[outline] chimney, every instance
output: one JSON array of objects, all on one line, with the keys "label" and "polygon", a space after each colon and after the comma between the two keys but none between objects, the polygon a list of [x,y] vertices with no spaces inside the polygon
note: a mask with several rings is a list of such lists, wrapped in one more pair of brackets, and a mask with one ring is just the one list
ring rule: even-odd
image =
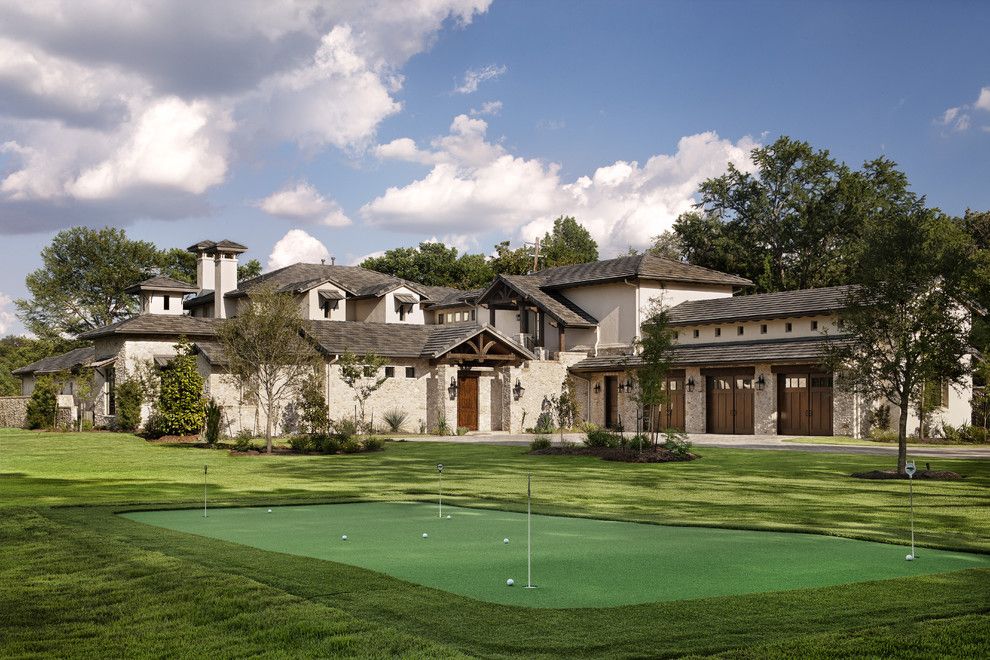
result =
[{"label": "chimney", "polygon": [[214,263],[214,253],[204,251],[197,254],[197,287],[199,293],[213,288],[215,284]]},{"label": "chimney", "polygon": [[228,302],[223,298],[225,294],[236,289],[238,285],[237,280],[237,254],[218,250],[215,261],[214,314],[215,318],[228,318]]}]

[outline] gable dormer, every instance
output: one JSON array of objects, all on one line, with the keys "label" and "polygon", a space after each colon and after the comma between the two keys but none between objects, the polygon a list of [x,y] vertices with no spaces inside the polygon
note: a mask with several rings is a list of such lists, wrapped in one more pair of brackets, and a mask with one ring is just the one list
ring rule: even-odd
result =
[{"label": "gable dormer", "polygon": [[164,276],[156,276],[125,289],[125,293],[136,295],[140,300],[140,314],[183,315],[183,299],[185,295],[198,292],[196,287],[172,278]]}]

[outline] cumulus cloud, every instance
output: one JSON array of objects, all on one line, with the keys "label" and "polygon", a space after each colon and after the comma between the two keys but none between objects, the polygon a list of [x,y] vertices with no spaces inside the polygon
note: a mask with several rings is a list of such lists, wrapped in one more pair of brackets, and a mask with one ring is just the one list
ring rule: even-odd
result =
[{"label": "cumulus cloud", "polygon": [[15,316],[12,310],[13,306],[12,298],[4,293],[0,292],[0,336],[8,333],[16,321]]},{"label": "cumulus cloud", "polygon": [[[947,132],[966,132],[972,125],[975,117],[984,112],[990,112],[990,87],[982,87],[976,99],[973,103],[947,108],[940,117],[936,118],[935,123],[944,127]],[[985,131],[990,130],[990,126],[985,125],[980,128]]]},{"label": "cumulus cloud", "polygon": [[449,134],[431,141],[431,149],[420,149],[410,140],[402,150],[392,150],[393,157],[434,163],[427,175],[404,186],[391,187],[361,208],[361,216],[371,225],[409,231],[460,233],[466,224],[511,233],[528,240],[546,232],[559,214],[573,215],[586,226],[606,254],[619,252],[630,246],[641,248],[650,244],[650,238],[670,228],[678,215],[692,208],[698,186],[704,179],[722,174],[730,161],[743,171],[752,169],[747,155],[758,143],[748,136],[733,143],[711,131],[681,138],[674,153],[654,155],[642,164],[635,161],[618,161],[572,181],[561,180],[560,165],[512,155],[501,145],[486,141],[486,121],[461,115],[454,119]]},{"label": "cumulus cloud", "polygon": [[287,232],[274,246],[268,260],[268,270],[273,270],[281,268],[297,263],[318,263],[322,260],[329,260],[330,253],[323,243],[303,230],[294,229]]},{"label": "cumulus cloud", "polygon": [[0,156],[5,167],[0,175],[0,227],[7,231],[42,231],[97,218],[119,224],[139,218],[179,218],[209,208],[204,194],[227,180],[235,154],[245,149],[257,154],[267,146],[294,143],[311,153],[333,147],[355,155],[373,143],[379,123],[402,109],[396,97],[403,84],[401,69],[411,56],[429,49],[443,25],[465,26],[488,7],[490,0],[434,0],[397,4],[387,0],[330,4],[320,1],[221,0],[189,6],[143,0],[107,0],[97,3],[51,0],[47,2],[0,3]]},{"label": "cumulus cloud", "polygon": [[342,227],[352,224],[337,202],[324,196],[307,182],[303,181],[294,185],[290,185],[257,202],[256,206],[270,215],[282,218],[325,225],[331,227]]},{"label": "cumulus cloud", "polygon": [[490,101],[483,103],[480,109],[476,109],[472,108],[470,111],[470,116],[495,116],[499,115],[504,104],[500,101],[496,100],[494,101]]},{"label": "cumulus cloud", "polygon": [[507,72],[507,67],[504,65],[497,65],[491,64],[478,69],[470,69],[465,72],[462,82],[453,91],[460,94],[470,94],[476,92],[482,82],[499,78]]}]

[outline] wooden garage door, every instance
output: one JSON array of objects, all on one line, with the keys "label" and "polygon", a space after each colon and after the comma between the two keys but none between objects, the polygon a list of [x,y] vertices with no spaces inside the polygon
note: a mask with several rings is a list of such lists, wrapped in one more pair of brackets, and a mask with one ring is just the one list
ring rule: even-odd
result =
[{"label": "wooden garage door", "polygon": [[458,375],[457,425],[474,431],[478,431],[478,377],[469,375]]},{"label": "wooden garage door", "polygon": [[753,400],[753,380],[751,376],[716,375],[706,377],[707,403],[707,432],[718,434],[750,434],[754,433]]},{"label": "wooden garage door", "polygon": [[667,403],[662,407],[661,415],[661,422],[665,424],[664,429],[669,428],[681,431],[685,431],[685,411],[684,378],[669,378],[666,383],[665,387],[667,399]]},{"label": "wooden garage door", "polygon": [[778,427],[779,433],[787,435],[832,435],[833,399],[833,387],[832,376],[826,373],[781,373],[778,382],[778,408],[779,418]]}]

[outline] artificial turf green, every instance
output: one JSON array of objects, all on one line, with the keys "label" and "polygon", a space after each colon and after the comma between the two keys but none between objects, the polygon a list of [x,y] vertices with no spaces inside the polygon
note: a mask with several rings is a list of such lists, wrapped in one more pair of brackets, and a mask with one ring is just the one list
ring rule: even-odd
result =
[{"label": "artificial turf green", "polygon": [[446,507],[447,518],[439,518],[436,504],[382,502],[264,508],[214,508],[206,518],[201,510],[166,510],[125,513],[125,517],[143,523],[216,538],[271,551],[335,561],[382,572],[407,581],[485,601],[525,607],[602,607],[829,586],[857,582],[990,567],[989,556],[925,549],[913,563],[905,560],[906,547],[816,535],[653,525],[559,516],[533,515],[535,589],[520,588],[527,583],[526,514],[494,510]]}]

